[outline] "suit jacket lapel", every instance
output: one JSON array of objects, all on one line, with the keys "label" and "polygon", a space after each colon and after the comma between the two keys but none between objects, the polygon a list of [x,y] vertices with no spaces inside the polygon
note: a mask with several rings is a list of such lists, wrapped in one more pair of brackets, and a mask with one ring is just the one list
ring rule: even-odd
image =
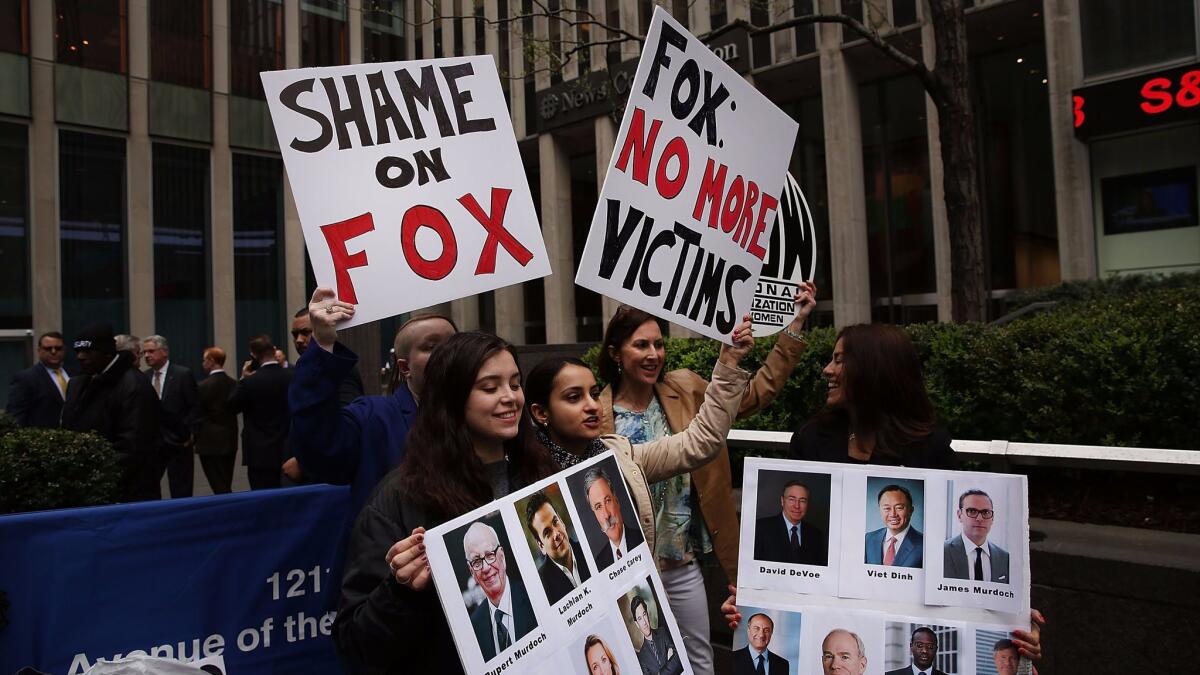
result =
[{"label": "suit jacket lapel", "polygon": [[664,382],[657,382],[654,387],[656,395],[667,419],[668,425],[673,433],[678,433],[687,428],[688,420],[684,420],[685,414],[681,393]]}]

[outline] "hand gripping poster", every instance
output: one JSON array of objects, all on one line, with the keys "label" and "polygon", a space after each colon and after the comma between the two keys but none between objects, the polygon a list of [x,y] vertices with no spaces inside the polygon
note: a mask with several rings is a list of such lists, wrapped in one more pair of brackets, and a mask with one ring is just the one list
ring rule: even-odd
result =
[{"label": "hand gripping poster", "polygon": [[551,271],[494,60],[490,55],[263,72],[261,77],[316,280],[320,285],[334,288],[339,299],[357,305],[355,316],[343,325],[348,327],[544,276]]},{"label": "hand gripping poster", "polygon": [[798,125],[665,12],[660,6],[654,13],[575,280],[577,284],[727,344],[742,314],[749,312],[777,214]]},{"label": "hand gripping poster", "polygon": [[425,538],[433,579],[465,671],[477,675],[551,672],[557,675],[602,672],[640,672],[642,663],[656,663],[673,673],[692,673],[677,624],[667,604],[665,592],[615,455],[607,452],[428,531]]},{"label": "hand gripping poster", "polygon": [[1029,673],[1029,668],[1007,636],[1012,629],[1029,629],[1028,512],[1027,482],[1024,476],[747,458],[743,486],[742,534],[737,595],[741,621],[735,631],[734,672],[752,673],[760,655],[770,670],[796,674],[843,673],[894,675],[918,672],[953,675]]}]

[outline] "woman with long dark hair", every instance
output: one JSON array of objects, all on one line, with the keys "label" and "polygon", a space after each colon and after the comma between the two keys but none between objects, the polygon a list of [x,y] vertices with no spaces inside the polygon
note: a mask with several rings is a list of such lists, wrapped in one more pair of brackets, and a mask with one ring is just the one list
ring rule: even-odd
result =
[{"label": "woman with long dark hair", "polygon": [[[654,553],[667,593],[667,600],[679,624],[693,669],[703,675],[713,671],[707,595],[697,559],[714,552],[729,581],[736,580],[739,532],[732,491],[732,481],[727,449],[723,443],[715,460],[695,469],[652,484],[653,517],[658,536]],[[634,444],[652,441],[681,432],[695,416],[707,384],[701,375],[687,369],[664,372],[665,354],[662,328],[651,314],[623,305],[607,325],[599,361],[600,376],[611,384],[601,394],[602,432],[626,435]],[[815,306],[816,287],[806,282],[796,291],[794,319],[783,330],[741,399],[737,417],[751,416],[769,405],[787,381],[804,348],[803,325]]]},{"label": "woman with long dark hair", "polygon": [[[456,672],[462,670],[448,626],[432,585],[423,539],[426,530],[560,470],[548,444],[522,441],[520,432],[526,397],[521,375],[510,347],[502,339],[483,333],[461,333],[448,339],[435,350],[426,367],[426,388],[416,422],[409,435],[407,455],[399,467],[385,478],[361,513],[352,535],[334,633],[337,646],[350,665],[363,672]],[[700,416],[689,431],[649,448],[632,446],[622,437],[600,439],[597,449],[614,449],[626,475],[660,475],[675,466],[691,468],[714,456],[728,430],[749,375],[735,366],[753,345],[748,319],[733,335],[734,346],[724,347]],[[575,420],[585,428],[588,420]]]},{"label": "woman with long dark hair", "polygon": [[822,371],[827,383],[826,407],[793,434],[790,449],[793,459],[849,463],[866,463],[952,470],[957,466],[949,434],[937,426],[934,411],[925,388],[919,356],[914,346],[902,329],[886,324],[861,324],[845,327],[839,332],[831,360]]}]

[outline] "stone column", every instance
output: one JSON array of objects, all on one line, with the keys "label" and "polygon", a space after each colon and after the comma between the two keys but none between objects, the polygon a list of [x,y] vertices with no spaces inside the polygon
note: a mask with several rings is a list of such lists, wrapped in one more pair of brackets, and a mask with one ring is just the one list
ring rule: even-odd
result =
[{"label": "stone column", "polygon": [[546,344],[571,343],[576,342],[576,318],[574,292],[574,265],[571,208],[571,185],[569,160],[563,144],[549,132],[538,136],[542,231],[553,274],[544,279],[546,330]]},{"label": "stone column", "polygon": [[871,320],[870,287],[862,140],[857,83],[840,48],[841,26],[836,24],[820,24],[818,28],[818,36],[829,206],[831,263],[835,325],[842,326]]},{"label": "stone column", "polygon": [[58,133],[55,117],[55,17],[54,4],[50,2],[34,2],[29,4],[30,20],[30,52],[31,122],[29,132],[29,183],[30,225],[29,232],[31,272],[30,277],[33,328],[36,334],[62,330],[59,200],[58,189]]},{"label": "stone column", "polygon": [[232,192],[232,155],[229,143],[230,134],[229,111],[229,57],[230,53],[228,15],[229,0],[213,0],[212,7],[213,24],[212,37],[213,71],[213,142],[211,158],[211,203],[210,264],[213,331],[214,344],[227,351],[226,372],[235,376],[238,369],[237,357],[242,346],[236,344],[236,318]]},{"label": "stone column", "polygon": [[127,181],[126,249],[127,269],[128,326],[114,329],[142,336],[155,333],[154,304],[154,266],[152,200],[152,149],[149,133],[149,119],[148,82],[150,75],[149,52],[149,5],[147,0],[131,0],[128,6],[129,48],[129,134],[126,153]]},{"label": "stone column", "polygon": [[1052,153],[1054,160],[1055,201],[1060,269],[1062,281],[1092,279],[1097,277],[1096,230],[1093,211],[1089,147],[1074,138],[1072,90],[1082,84],[1083,72],[1078,3],[1067,0],[1047,0],[1043,4],[1046,53],[1048,76]]},{"label": "stone column", "polygon": [[[285,170],[283,177],[284,186],[284,212],[282,242],[276,245],[281,247],[284,278],[283,317],[286,324],[270,332],[274,339],[282,339],[283,331],[289,326],[291,315],[308,301],[305,285],[305,248],[302,229],[292,189]],[[301,67],[301,42],[300,29],[301,21],[299,0],[285,0],[284,12],[285,42],[285,66],[290,69]],[[293,348],[289,352],[293,359],[297,357]]]},{"label": "stone column", "polygon": [[358,64],[363,62],[363,25],[362,0],[348,0],[347,7],[347,25],[349,48],[349,63]]},{"label": "stone column", "polygon": [[[946,322],[952,321],[952,264],[948,217],[946,209],[944,183],[945,171],[941,154],[938,111],[932,100],[926,94],[925,99],[927,138],[927,145],[929,156],[929,178],[933,222],[936,292],[939,321]],[[921,28],[922,51],[925,64],[932,68],[935,62],[936,50],[933,28],[927,17],[923,17]]]}]

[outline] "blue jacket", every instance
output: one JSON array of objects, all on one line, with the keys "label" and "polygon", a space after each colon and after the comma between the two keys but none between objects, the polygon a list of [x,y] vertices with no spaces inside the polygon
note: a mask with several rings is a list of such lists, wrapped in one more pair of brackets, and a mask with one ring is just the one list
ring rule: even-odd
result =
[{"label": "blue jacket", "polygon": [[402,385],[390,396],[362,396],[343,408],[338,399],[339,386],[358,361],[357,355],[341,343],[336,343],[332,354],[316,345],[303,354],[295,366],[289,396],[292,448],[306,476],[315,481],[351,486],[351,518],[355,517],[378,482],[401,462],[405,451],[407,434],[415,418],[417,406],[407,386]]},{"label": "blue jacket", "polygon": [[[896,554],[894,566],[898,567],[923,568],[923,534],[911,526]],[[883,565],[883,545],[886,528],[881,528],[865,534],[865,564]]]}]

